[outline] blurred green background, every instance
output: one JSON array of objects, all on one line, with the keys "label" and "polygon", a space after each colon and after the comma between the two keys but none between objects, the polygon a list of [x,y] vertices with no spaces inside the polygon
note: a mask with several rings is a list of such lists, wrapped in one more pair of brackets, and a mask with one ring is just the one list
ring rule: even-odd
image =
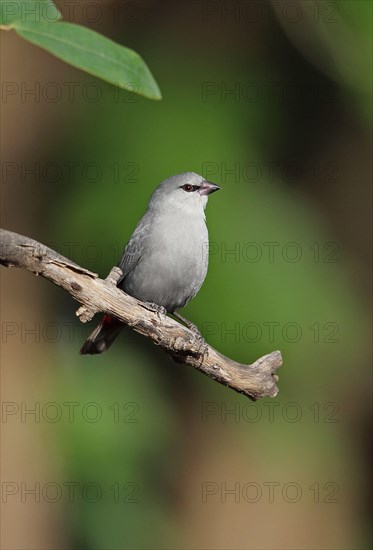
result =
[{"label": "blurred green background", "polygon": [[182,312],[200,327],[209,343],[228,356],[248,364],[269,351],[281,349],[284,359],[277,398],[253,402],[176,363],[144,339],[126,329],[108,353],[94,358],[77,354],[91,327],[80,326],[75,316],[77,305],[65,292],[20,270],[2,270],[3,548],[95,549],[232,548],[371,549],[370,526],[370,331],[371,71],[372,3],[364,1],[304,2],[224,2],[108,1],[56,2],[66,19],[92,28],[141,53],[164,94],[159,103],[117,89],[72,68],[9,33],[2,33],[2,226],[38,239],[104,277],[116,263],[154,188],[165,177],[191,169],[222,186],[223,190],[209,199],[207,215],[211,244],[209,274],[199,294]]}]

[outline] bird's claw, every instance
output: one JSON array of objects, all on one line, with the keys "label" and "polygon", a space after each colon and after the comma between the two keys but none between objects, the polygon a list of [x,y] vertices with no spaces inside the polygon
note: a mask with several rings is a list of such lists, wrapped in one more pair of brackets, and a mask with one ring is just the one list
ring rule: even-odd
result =
[{"label": "bird's claw", "polygon": [[194,323],[188,322],[187,327],[188,328],[190,329],[199,345],[199,350],[202,350],[202,357],[204,356],[208,349],[208,345],[203,336],[196,325]]},{"label": "bird's claw", "polygon": [[187,325],[186,323],[187,329],[188,327],[197,339],[202,341],[205,342],[203,335],[202,335],[197,326],[193,323],[189,322]]},{"label": "bird's claw", "polygon": [[196,338],[198,340],[199,340],[201,344],[206,344],[204,338],[196,325],[175,311],[173,314],[178,320],[182,321],[185,326],[191,331]]},{"label": "bird's claw", "polygon": [[144,302],[143,304],[145,308],[149,310],[150,311],[157,313],[157,314],[160,318],[161,315],[166,316],[167,312],[166,308],[157,304],[149,302]]}]

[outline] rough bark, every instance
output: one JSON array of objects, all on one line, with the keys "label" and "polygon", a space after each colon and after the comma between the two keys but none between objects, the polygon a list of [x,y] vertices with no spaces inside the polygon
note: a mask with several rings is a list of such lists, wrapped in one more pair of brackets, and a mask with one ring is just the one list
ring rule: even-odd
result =
[{"label": "rough bark", "polygon": [[169,354],[177,362],[192,366],[212,379],[245,395],[254,400],[264,397],[274,397],[278,394],[276,370],[283,364],[281,354],[278,350],[262,357],[251,364],[241,364],[221,354],[196,336],[193,332],[170,317],[155,312],[144,303],[124,293],[115,285],[121,272],[118,268],[113,268],[109,276],[104,280],[35,240],[0,228],[0,263],[7,267],[18,267],[27,269],[36,275],[43,276],[64,289],[76,300],[82,304],[76,313],[82,322],[88,321],[98,312],[104,312],[113,315],[139,333],[147,337]]}]

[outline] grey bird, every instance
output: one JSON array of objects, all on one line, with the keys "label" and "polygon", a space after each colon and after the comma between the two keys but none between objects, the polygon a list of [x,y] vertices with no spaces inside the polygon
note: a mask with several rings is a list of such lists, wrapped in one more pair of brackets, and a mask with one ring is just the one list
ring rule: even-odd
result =
[{"label": "grey bird", "polygon": [[[208,265],[208,232],[206,224],[205,211],[208,195],[220,189],[218,185],[208,182],[201,176],[191,171],[168,178],[163,181],[152,194],[146,212],[136,227],[126,247],[118,265],[124,274],[118,282],[118,287],[131,296],[174,315],[187,323],[176,311],[184,306],[197,294],[206,277]],[[107,350],[125,325],[114,317],[106,314],[80,350],[80,354],[98,354]]]}]

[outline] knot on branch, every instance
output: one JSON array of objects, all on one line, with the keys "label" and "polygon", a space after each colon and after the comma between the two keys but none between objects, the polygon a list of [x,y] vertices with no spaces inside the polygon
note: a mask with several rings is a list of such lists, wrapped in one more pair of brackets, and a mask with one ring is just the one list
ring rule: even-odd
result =
[{"label": "knot on branch", "polygon": [[[94,316],[94,315],[100,311],[98,308],[91,306],[83,305],[76,310],[76,315],[83,324],[91,320]],[[114,266],[104,281],[107,285],[116,287],[119,281],[123,274],[122,270],[118,267]]]}]

